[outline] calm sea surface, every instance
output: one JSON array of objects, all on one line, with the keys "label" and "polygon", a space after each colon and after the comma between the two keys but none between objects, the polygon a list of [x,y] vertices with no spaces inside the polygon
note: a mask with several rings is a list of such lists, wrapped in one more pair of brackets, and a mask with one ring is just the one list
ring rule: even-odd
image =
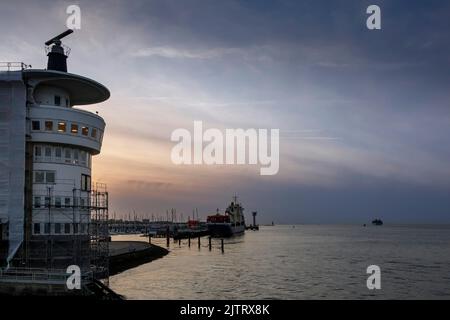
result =
[{"label": "calm sea surface", "polygon": [[[110,283],[112,289],[130,299],[353,299],[406,299],[421,298],[450,299],[450,226],[367,226],[298,225],[288,226],[261,227],[260,231],[247,231],[245,235],[225,241],[225,254],[220,253],[220,240],[213,240],[213,250],[208,251],[208,238],[202,238],[201,249],[197,249],[197,240],[193,240],[189,249],[186,240],[179,246],[171,241],[169,255],[112,277]],[[366,286],[366,268],[373,264],[381,267],[381,290],[368,290]],[[138,236],[114,236],[114,240],[146,240]],[[165,239],[153,239],[152,243],[165,246]]]}]

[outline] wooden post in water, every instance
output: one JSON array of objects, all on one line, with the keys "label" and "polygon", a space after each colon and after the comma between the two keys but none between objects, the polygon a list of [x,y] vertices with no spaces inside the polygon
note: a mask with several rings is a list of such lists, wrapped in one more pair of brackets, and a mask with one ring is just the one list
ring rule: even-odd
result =
[{"label": "wooden post in water", "polygon": [[212,249],[211,235],[209,238],[209,251],[213,250]]},{"label": "wooden post in water", "polygon": [[166,239],[167,247],[171,246],[170,245],[170,230],[168,225],[166,228]]},{"label": "wooden post in water", "polygon": [[224,252],[224,239],[221,239],[221,250],[223,254]]},{"label": "wooden post in water", "polygon": [[188,247],[190,248],[191,243],[191,239],[189,234],[188,236]]},{"label": "wooden post in water", "polygon": [[198,238],[198,249],[200,249],[201,245],[200,239],[200,235]]},{"label": "wooden post in water", "polygon": [[179,246],[181,246],[181,238],[179,238],[178,243],[179,241]]}]

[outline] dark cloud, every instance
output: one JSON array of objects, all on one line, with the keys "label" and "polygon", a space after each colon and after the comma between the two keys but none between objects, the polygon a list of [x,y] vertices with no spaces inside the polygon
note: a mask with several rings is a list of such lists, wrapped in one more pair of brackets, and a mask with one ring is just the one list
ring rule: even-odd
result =
[{"label": "dark cloud", "polygon": [[[184,194],[164,192],[175,187],[169,182],[160,182],[149,179],[129,179],[128,184],[140,192],[112,191],[116,207],[138,206],[144,210],[150,201],[155,208],[178,206],[187,210],[196,205],[206,212],[227,201],[229,196],[238,191],[248,206],[275,220],[302,222],[365,222],[373,216],[379,216],[389,221],[450,221],[449,185],[450,133],[450,2],[437,0],[421,1],[377,0],[382,10],[382,31],[368,31],[365,26],[367,6],[374,3],[368,0],[286,0],[268,1],[148,0],[112,1],[80,1],[83,17],[82,29],[66,40],[73,48],[69,69],[106,83],[113,93],[110,102],[98,107],[106,119],[111,137],[127,138],[131,142],[121,152],[141,152],[132,145],[146,139],[155,145],[168,144],[169,133],[184,121],[191,125],[193,120],[205,120],[210,125],[229,127],[272,127],[287,131],[310,129],[322,131],[340,139],[306,144],[302,139],[282,140],[281,169],[284,176],[243,178],[239,172],[226,178],[237,183],[224,185],[212,174],[209,190],[198,190],[193,186]],[[71,1],[18,1],[1,4],[0,23],[4,36],[0,49],[0,57],[24,61],[36,67],[44,66],[43,42],[64,28],[65,8]],[[171,169],[160,163],[151,165],[166,174]],[[148,163],[129,162],[141,171]],[[160,96],[165,100],[147,99]]]}]

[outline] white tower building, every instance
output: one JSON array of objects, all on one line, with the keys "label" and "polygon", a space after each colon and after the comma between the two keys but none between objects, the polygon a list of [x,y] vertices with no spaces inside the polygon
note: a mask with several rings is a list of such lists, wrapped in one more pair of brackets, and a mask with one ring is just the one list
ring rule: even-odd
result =
[{"label": "white tower building", "polygon": [[100,231],[98,226],[91,225],[91,215],[107,213],[107,193],[93,188],[92,181],[92,157],[100,153],[106,123],[99,115],[80,109],[76,106],[99,103],[109,99],[110,93],[105,86],[89,78],[67,72],[66,62],[68,51],[61,43],[61,38],[73,32],[69,30],[46,43],[49,47],[47,69],[30,69],[22,65],[19,71],[12,71],[10,63],[7,71],[0,71],[0,237],[4,249],[0,251],[0,264],[21,267],[56,269],[64,269],[73,264],[78,264],[85,272],[89,269],[95,256],[91,247]]}]

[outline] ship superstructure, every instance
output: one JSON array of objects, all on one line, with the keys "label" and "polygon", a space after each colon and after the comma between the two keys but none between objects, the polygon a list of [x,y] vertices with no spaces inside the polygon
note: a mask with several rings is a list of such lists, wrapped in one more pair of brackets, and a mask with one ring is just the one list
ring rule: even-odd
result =
[{"label": "ship superstructure", "polygon": [[219,237],[229,237],[234,235],[241,234],[245,232],[245,226],[244,209],[241,204],[237,200],[237,196],[234,196],[233,200],[230,204],[225,211],[225,214],[220,214],[218,209],[216,215],[211,215],[207,217],[207,222],[208,230],[212,236]]}]

